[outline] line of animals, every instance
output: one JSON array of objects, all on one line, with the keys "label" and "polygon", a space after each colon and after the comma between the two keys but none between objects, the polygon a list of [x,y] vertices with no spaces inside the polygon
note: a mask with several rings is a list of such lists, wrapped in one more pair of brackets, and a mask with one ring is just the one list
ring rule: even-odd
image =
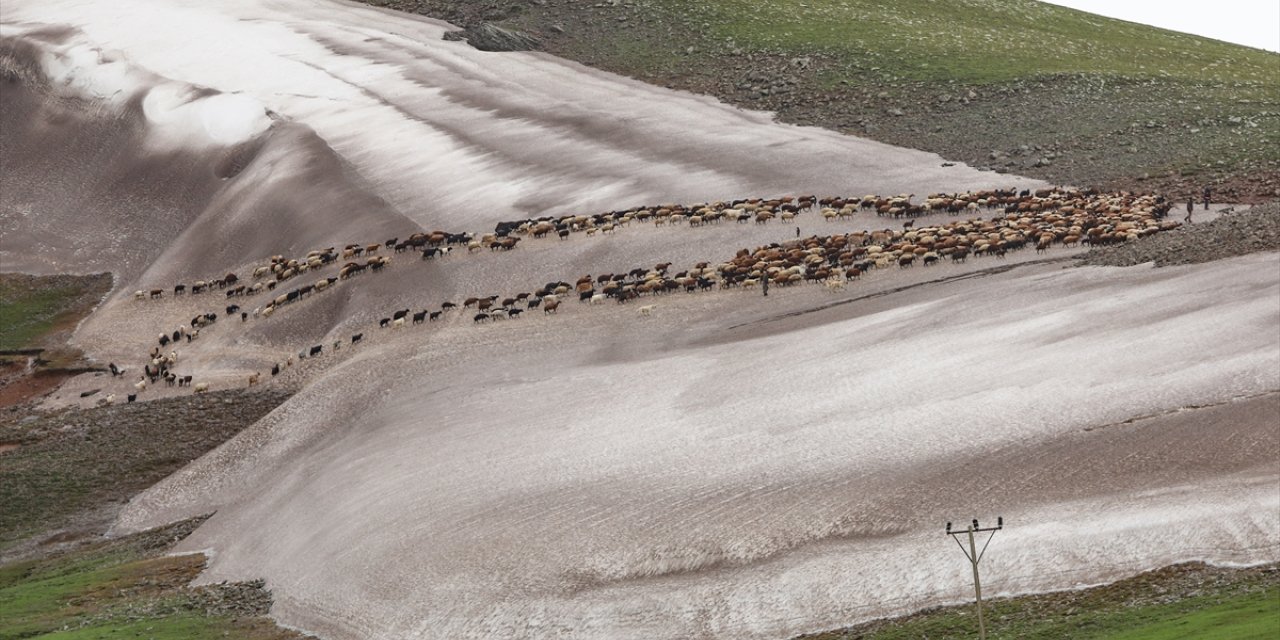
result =
[{"label": "line of animals", "polygon": [[[1031,245],[1040,253],[1056,244],[1064,246],[1112,244],[1179,227],[1179,222],[1165,219],[1173,204],[1160,196],[1056,188],[1020,192],[1001,190],[933,196],[918,204],[905,197],[750,199],[690,206],[674,205],[640,207],[593,216],[566,216],[499,223],[493,234],[416,233],[407,239],[313,251],[297,261],[275,256],[250,274],[257,282],[246,287],[235,274],[192,285],[191,293],[227,288],[227,298],[275,289],[279,282],[341,260],[365,256],[367,262],[346,262],[335,277],[328,277],[279,295],[251,314],[233,303],[225,308],[227,315],[270,317],[274,310],[368,270],[377,272],[389,265],[389,257],[376,255],[381,249],[420,250],[424,260],[443,257],[456,247],[510,251],[521,239],[510,234],[544,237],[552,231],[586,232],[592,228],[607,233],[634,220],[697,226],[728,219],[767,221],[778,215],[787,220],[816,206],[827,221],[847,217],[855,210],[873,210],[881,217],[907,218],[900,228],[800,238],[738,251],[734,257],[718,264],[699,262],[692,268],[669,275],[670,263],[566,281],[551,282],[532,292],[466,298],[460,308],[474,310],[474,325],[519,318],[526,311],[541,308],[545,316],[557,313],[565,297],[577,296],[578,302],[597,305],[612,299],[619,303],[673,292],[821,283],[834,292],[872,270],[889,267],[933,266],[946,259],[958,263],[987,254],[998,258]],[[191,386],[191,376],[178,377],[169,370],[176,362],[176,350],[163,357],[158,349],[184,338],[189,342],[198,337],[200,328],[216,322],[218,314],[208,313],[193,318],[190,331],[184,327],[159,337],[159,347],[152,351],[137,391],[162,379],[171,386]],[[439,309],[397,310],[378,322],[383,329],[438,321],[460,305],[447,301]],[[1000,212],[988,218],[972,217],[915,228],[916,217],[941,211],[954,215],[993,210]],[[324,355],[323,344],[298,351],[298,359]],[[292,357],[270,370],[273,377],[294,363]],[[164,291],[136,292],[139,299],[159,298]],[[640,305],[639,315],[651,315],[656,304]],[[361,343],[364,332],[351,335],[350,345]],[[258,372],[248,376],[249,387],[260,382]],[[208,391],[207,383],[196,383],[195,393]],[[174,294],[181,295],[185,286],[177,284]]]}]

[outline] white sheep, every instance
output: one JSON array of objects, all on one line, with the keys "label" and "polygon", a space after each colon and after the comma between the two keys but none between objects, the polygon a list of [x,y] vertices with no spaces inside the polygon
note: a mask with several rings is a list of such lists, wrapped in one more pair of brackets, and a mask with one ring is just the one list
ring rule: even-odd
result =
[{"label": "white sheep", "polygon": [[405,319],[406,318],[402,317],[397,319],[392,322],[392,328],[397,329],[403,327],[405,324]]},{"label": "white sheep", "polygon": [[643,316],[649,316],[656,307],[656,304],[652,304],[648,305],[645,305],[638,308],[639,314]]},{"label": "white sheep", "polygon": [[590,300],[590,304],[595,305],[603,304],[606,300],[606,295],[601,293],[591,296]]},{"label": "white sheep", "polygon": [[194,393],[200,394],[208,392],[209,388],[209,384],[206,382],[201,382],[195,384],[193,388]]},{"label": "white sheep", "polygon": [[134,384],[135,389],[140,392],[145,391],[147,385],[147,381],[144,375],[138,382]]}]

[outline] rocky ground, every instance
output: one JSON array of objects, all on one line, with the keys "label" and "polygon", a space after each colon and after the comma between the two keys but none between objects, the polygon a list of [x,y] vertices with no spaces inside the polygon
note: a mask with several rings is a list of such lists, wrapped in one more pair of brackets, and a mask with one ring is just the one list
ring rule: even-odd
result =
[{"label": "rocky ground", "polygon": [[734,41],[710,37],[722,20],[713,7],[694,4],[673,8],[661,2],[561,0],[459,2],[455,0],[365,0],[370,3],[443,19],[474,32],[492,23],[509,27],[514,36],[478,39],[482,48],[500,48],[504,40],[517,42],[516,49],[537,48],[556,55],[663,86],[706,94],[745,108],[773,111],[782,122],[819,126],[896,145],[926,150],[973,166],[1034,177],[1051,182],[1160,192],[1182,200],[1211,185],[1220,201],[1256,203],[1280,197],[1280,156],[1276,144],[1280,129],[1280,98],[1273,87],[1162,75],[1126,78],[1086,73],[1031,74],[990,83],[910,79],[881,68],[875,51],[863,58],[788,41],[785,47],[750,47]]},{"label": "rocky ground", "polygon": [[1280,250],[1280,203],[1274,202],[1233,213],[1225,213],[1211,221],[1184,227],[1169,233],[1162,233],[1123,245],[1097,248],[1081,256],[1081,263],[1086,265],[1129,266],[1151,262],[1158,266],[1200,263],[1254,252]]},{"label": "rocky ground", "polygon": [[124,504],[134,495],[227,440],[281,404],[289,395],[279,391],[250,392],[229,391],[81,410],[35,412],[30,405],[9,407],[0,414],[0,505],[0,559],[11,560],[100,539]]}]

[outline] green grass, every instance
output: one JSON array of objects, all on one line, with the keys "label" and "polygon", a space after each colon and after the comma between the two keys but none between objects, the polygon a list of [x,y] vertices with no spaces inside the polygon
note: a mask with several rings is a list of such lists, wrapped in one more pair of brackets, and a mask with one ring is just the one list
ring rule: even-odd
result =
[{"label": "green grass", "polygon": [[[985,620],[989,638],[1048,640],[1067,638],[1083,640],[1173,640],[1179,639],[1234,640],[1271,640],[1280,636],[1280,573],[1275,566],[1241,570],[1215,569],[1196,564],[1171,567],[1095,589],[1002,599],[986,603]],[[807,636],[805,640],[905,640],[976,637],[978,629],[973,604],[926,611],[903,618],[877,621],[849,629]]]},{"label": "green grass", "polygon": [[1170,618],[1136,622],[1137,626],[1129,630],[1122,629],[1091,635],[1096,638],[1109,638],[1113,640],[1171,640],[1183,638],[1195,638],[1203,640],[1274,640],[1280,633],[1280,592],[1274,587],[1267,592],[1246,594],[1200,610],[1182,614],[1173,611]]},{"label": "green grass", "polygon": [[673,14],[689,12],[706,24],[713,39],[728,39],[747,49],[822,53],[907,79],[983,83],[1004,81],[1031,75],[1082,73],[1143,77],[1166,77],[1215,82],[1223,80],[1280,84],[1280,55],[1204,38],[1108,18],[1030,0],[772,0],[708,0],[695,4],[678,0],[657,0],[657,4]]},{"label": "green grass", "polygon": [[81,292],[77,287],[60,287],[52,289],[33,291],[0,290],[0,349],[18,349],[30,346],[54,324],[59,313],[67,306],[68,302],[78,297]]},{"label": "green grass", "polygon": [[107,638],[149,638],[168,640],[239,638],[250,640],[282,640],[301,637],[295,633],[278,629],[257,610],[247,614],[245,609],[261,609],[265,598],[259,597],[255,604],[242,605],[237,614],[218,608],[225,602],[223,586],[192,588],[186,586],[205,566],[203,555],[161,556],[171,540],[185,536],[196,523],[182,523],[165,528],[95,545],[51,558],[22,562],[0,567],[0,640],[19,640],[29,638],[90,639]]},{"label": "green grass", "polygon": [[40,338],[61,324],[75,321],[92,306],[93,301],[110,287],[110,278],[102,276],[41,278],[16,274],[0,275],[0,350],[31,348],[39,345]]}]

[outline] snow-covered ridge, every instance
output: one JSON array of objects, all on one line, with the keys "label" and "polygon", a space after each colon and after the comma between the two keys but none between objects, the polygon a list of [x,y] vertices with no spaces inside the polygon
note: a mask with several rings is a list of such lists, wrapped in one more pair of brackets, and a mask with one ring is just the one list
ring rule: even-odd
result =
[{"label": "snow-covered ridge", "polygon": [[952,191],[981,186],[1027,184],[1032,182],[958,166],[943,168],[939,157],[812,128],[775,124],[766,113],[745,112],[705,97],[661,89],[537,53],[493,54],[440,39],[449,26],[440,22],[339,2],[229,0],[212,4],[190,0],[125,0],[107,3],[80,0],[8,2],[4,20],[10,32],[53,24],[82,32],[54,64],[57,77],[74,79],[101,96],[136,81],[121,60],[165,79],[222,92],[185,110],[185,91],[156,91],[151,102],[159,121],[196,125],[223,141],[263,129],[257,104],[313,129],[397,209],[425,226],[460,228],[533,214],[596,211],[660,201],[686,201],[788,192],[844,193]]}]

